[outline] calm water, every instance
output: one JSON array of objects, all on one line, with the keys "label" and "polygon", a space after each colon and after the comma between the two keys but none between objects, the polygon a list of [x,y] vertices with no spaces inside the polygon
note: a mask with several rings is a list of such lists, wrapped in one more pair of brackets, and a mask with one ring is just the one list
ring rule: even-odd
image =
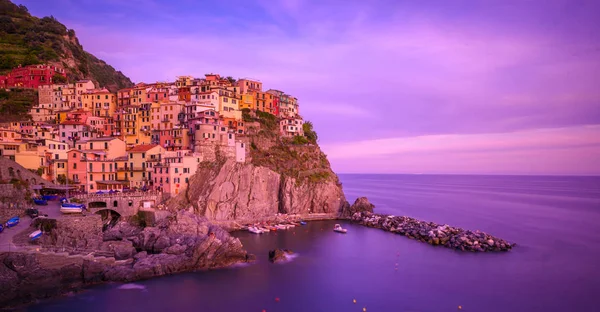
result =
[{"label": "calm water", "polygon": [[[183,274],[139,282],[126,289],[115,284],[100,286],[74,296],[56,299],[30,307],[29,311],[263,311],[361,311],[364,306],[370,311],[457,311],[460,304],[465,311],[600,311],[598,296],[600,290],[600,177],[441,176],[425,175],[341,175],[348,199],[353,201],[357,196],[368,196],[378,212],[409,216],[484,231],[518,243],[513,252],[497,254],[472,254],[434,247],[375,229],[346,224],[349,231],[346,235],[331,232],[333,222],[313,222],[305,227],[258,236],[248,233],[236,233],[249,251],[257,255],[258,261],[251,265],[215,271]],[[285,264],[269,264],[266,251],[276,247],[292,249],[298,253],[298,257]]]}]

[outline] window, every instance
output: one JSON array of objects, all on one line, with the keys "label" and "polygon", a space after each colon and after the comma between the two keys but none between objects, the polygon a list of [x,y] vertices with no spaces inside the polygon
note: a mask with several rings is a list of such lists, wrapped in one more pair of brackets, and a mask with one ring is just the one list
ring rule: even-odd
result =
[{"label": "window", "polygon": [[90,181],[93,181],[93,176],[94,175],[90,174]]},{"label": "window", "polygon": [[105,142],[104,144],[104,148],[107,149],[108,149],[108,142]]},{"label": "window", "polygon": [[178,168],[174,168],[174,172],[177,173],[178,173]]},{"label": "window", "polygon": [[113,207],[118,207],[118,201],[115,200],[113,203]]},{"label": "window", "polygon": [[145,153],[142,153],[142,158],[145,158]]},{"label": "window", "polygon": [[89,165],[89,171],[93,171],[93,165],[91,162]]},{"label": "window", "polygon": [[130,159],[134,158],[133,157],[133,153],[130,153],[129,156]]},{"label": "window", "polygon": [[77,155],[76,153],[72,153],[74,159],[75,157],[76,159]]},{"label": "window", "polygon": [[130,173],[130,177],[133,177],[133,174],[135,173],[131,172]]},{"label": "window", "polygon": [[77,169],[77,165],[75,162],[73,165],[73,169]]}]

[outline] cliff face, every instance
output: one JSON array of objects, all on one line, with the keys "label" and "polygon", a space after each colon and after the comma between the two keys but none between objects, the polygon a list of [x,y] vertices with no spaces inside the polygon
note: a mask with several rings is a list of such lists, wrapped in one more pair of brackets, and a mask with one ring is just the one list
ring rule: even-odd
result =
[{"label": "cliff face", "polygon": [[348,205],[337,176],[331,169],[329,161],[316,143],[316,134],[312,129],[312,124],[304,131],[309,139],[299,137],[292,139],[279,136],[279,126],[275,116],[261,112],[243,111],[243,117],[248,127],[248,134],[241,138],[247,147],[246,163],[238,163],[231,159],[225,159],[217,152],[216,161],[201,163],[197,172],[190,180],[188,187],[184,192],[170,199],[167,205],[170,210],[188,209],[213,221],[230,221],[251,222],[274,217],[278,214],[299,214],[306,217],[317,214],[326,214],[330,217],[338,216]]},{"label": "cliff face", "polygon": [[187,191],[172,199],[169,203],[169,207],[173,209],[181,209],[192,208],[195,213],[214,221],[253,221],[271,217],[278,213],[307,215],[318,213],[336,215],[347,203],[342,190],[336,179],[311,182],[305,179],[286,176],[264,167],[227,160],[221,164],[204,164],[191,180]]}]

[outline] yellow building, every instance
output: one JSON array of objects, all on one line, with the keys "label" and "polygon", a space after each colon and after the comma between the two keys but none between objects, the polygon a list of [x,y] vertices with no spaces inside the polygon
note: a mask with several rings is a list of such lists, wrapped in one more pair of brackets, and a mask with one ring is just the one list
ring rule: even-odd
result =
[{"label": "yellow building", "polygon": [[241,113],[239,105],[239,101],[235,93],[226,89],[222,88],[217,91],[219,94],[219,112],[220,116],[227,118],[234,118],[237,120],[241,120]]},{"label": "yellow building", "polygon": [[140,84],[140,85],[133,87],[130,92],[130,105],[138,106],[145,102],[149,102],[147,92],[151,88],[143,84]]},{"label": "yellow building", "polygon": [[150,187],[152,176],[152,165],[165,151],[160,145],[151,145],[147,144],[145,145],[138,145],[128,150],[128,159],[125,165],[125,173],[130,187],[136,187],[140,188],[145,186]]},{"label": "yellow building", "polygon": [[19,143],[16,148],[14,152],[14,156],[13,160],[23,167],[27,169],[37,170],[39,168],[43,167],[44,163],[44,155],[42,151],[35,145],[30,144],[26,143]]},{"label": "yellow building", "polygon": [[251,110],[256,110],[256,103],[253,95],[251,94],[243,94],[241,95],[241,99],[240,106],[239,104],[240,109],[244,109],[247,108]]},{"label": "yellow building", "polygon": [[92,103],[92,115],[98,117],[113,117],[116,107],[116,95],[105,89],[98,90],[88,91],[88,93],[84,94],[84,99],[86,95],[91,95]]},{"label": "yellow building", "polygon": [[161,106],[157,103],[142,103],[138,116],[139,123],[138,140],[138,144],[151,144],[152,135],[151,137],[152,131],[151,113],[153,105]]},{"label": "yellow building", "polygon": [[59,124],[67,120],[68,118],[68,114],[72,111],[70,110],[65,110],[61,111],[58,111],[56,114],[56,122]]}]

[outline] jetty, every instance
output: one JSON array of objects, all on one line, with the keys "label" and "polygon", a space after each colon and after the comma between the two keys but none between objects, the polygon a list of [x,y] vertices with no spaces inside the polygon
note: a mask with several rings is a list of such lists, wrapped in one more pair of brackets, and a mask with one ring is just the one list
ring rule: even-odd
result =
[{"label": "jetty", "polygon": [[405,236],[431,245],[442,246],[463,251],[480,252],[491,252],[508,251],[512,249],[516,244],[508,242],[502,239],[480,231],[472,231],[446,225],[442,225],[432,222],[428,222],[405,216],[382,215],[366,211],[362,211],[353,213],[350,219],[361,224],[366,226],[380,229]]}]

